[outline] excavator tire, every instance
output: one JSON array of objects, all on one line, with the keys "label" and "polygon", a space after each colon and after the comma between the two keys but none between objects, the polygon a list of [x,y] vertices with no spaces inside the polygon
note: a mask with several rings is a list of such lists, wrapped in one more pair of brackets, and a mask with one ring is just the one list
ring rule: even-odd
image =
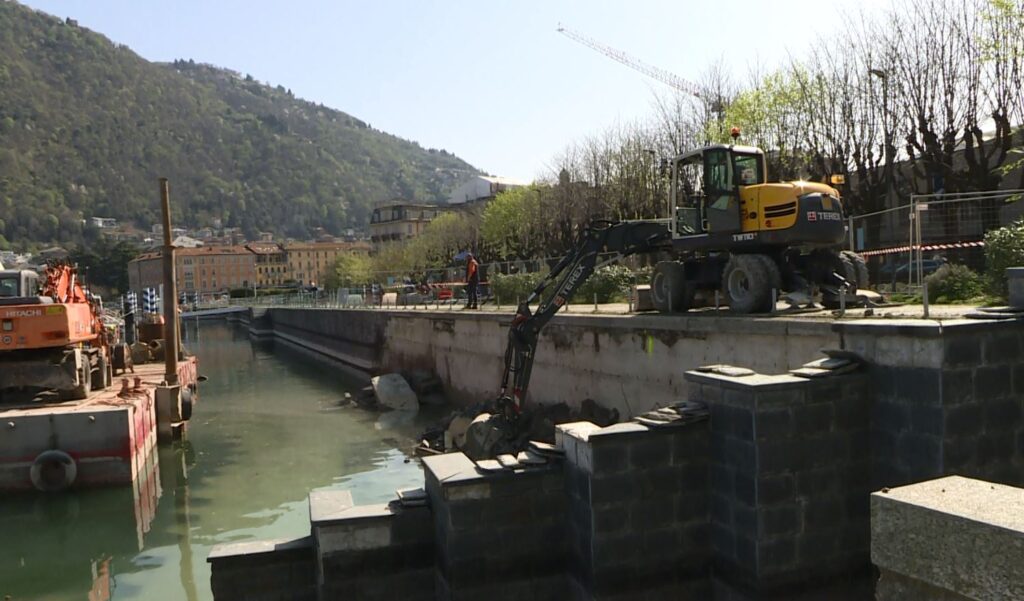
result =
[{"label": "excavator tire", "polygon": [[112,382],[112,374],[111,367],[102,351],[99,355],[96,368],[91,375],[92,390],[104,390],[110,386]]},{"label": "excavator tire", "polygon": [[656,264],[651,283],[651,295],[652,303],[657,311],[661,313],[679,313],[688,311],[692,307],[696,289],[686,281],[683,265],[674,261],[663,261]]},{"label": "excavator tire", "polygon": [[[758,257],[764,264],[769,273],[770,284],[772,289],[776,290],[776,300],[783,295],[782,285],[783,281],[781,272],[776,262],[768,255],[759,254],[754,256]],[[771,306],[771,294],[769,291],[769,298],[766,305],[766,310],[771,311],[774,307]]]},{"label": "excavator tire", "polygon": [[79,375],[79,384],[70,390],[67,397],[71,400],[81,400],[87,398],[88,394],[91,389],[92,372],[90,366],[87,364],[81,368]]},{"label": "excavator tire", "polygon": [[768,264],[769,258],[755,254],[733,254],[722,272],[722,288],[732,312],[744,314],[767,311],[771,304],[771,291],[775,277],[778,273],[778,268],[772,263],[773,270]]},{"label": "excavator tire", "polygon": [[858,289],[868,289],[870,282],[869,274],[865,259],[858,254],[852,251],[842,251],[841,255],[849,259],[853,266],[856,274],[856,285]]}]

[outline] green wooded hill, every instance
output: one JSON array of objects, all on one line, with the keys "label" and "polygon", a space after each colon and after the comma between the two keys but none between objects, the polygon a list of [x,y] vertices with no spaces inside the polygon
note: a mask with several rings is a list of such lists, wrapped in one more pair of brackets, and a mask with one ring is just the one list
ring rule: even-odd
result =
[{"label": "green wooded hill", "polygon": [[347,227],[365,228],[372,202],[397,196],[426,201],[440,199],[463,178],[479,171],[457,157],[374,129],[351,115],[296,98],[282,86],[272,87],[232,71],[182,60],[171,64],[152,63],[99,34],[8,0],[0,0],[0,247],[75,243],[91,236],[81,220],[95,215],[133,222],[146,229],[159,220],[157,176],[170,177],[175,226],[203,226],[220,217],[224,226],[240,227],[250,236],[261,230],[304,239],[317,226],[336,234]]}]

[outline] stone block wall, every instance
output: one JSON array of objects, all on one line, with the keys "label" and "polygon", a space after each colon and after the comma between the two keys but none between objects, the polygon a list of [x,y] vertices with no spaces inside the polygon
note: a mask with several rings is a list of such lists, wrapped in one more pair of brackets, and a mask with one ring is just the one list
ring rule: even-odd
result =
[{"label": "stone block wall", "polygon": [[312,536],[293,539],[267,540],[218,545],[207,558],[211,566],[211,587],[214,598],[220,601],[317,601],[317,594],[313,542]]},{"label": "stone block wall", "polygon": [[651,598],[706,598],[710,596],[708,528],[708,423],[704,421],[676,427],[651,429],[636,423],[622,423],[602,429],[588,422],[559,425],[556,432],[558,443],[566,450],[565,471],[569,512],[573,588],[576,599],[634,599],[646,594]]},{"label": "stone block wall", "polygon": [[692,397],[710,406],[710,505],[711,543],[716,574],[755,592],[777,591],[841,575],[850,575],[867,566],[869,536],[868,497],[870,492],[869,415],[868,379],[856,374],[811,380],[787,375],[730,377],[707,373],[687,372],[694,390]]},{"label": "stone block wall", "polygon": [[473,462],[460,452],[424,458],[426,486],[434,516],[436,568],[436,599],[443,601],[469,599],[495,601],[530,599],[543,600],[562,600],[568,597],[566,506],[562,468],[558,465],[499,473],[483,474],[477,471]]},{"label": "stone block wall", "polygon": [[348,491],[323,491],[310,494],[310,519],[314,546],[316,585],[319,592],[319,601],[327,601],[348,599],[375,600],[407,599],[428,601],[434,599],[434,544],[432,515],[427,507],[405,508],[396,503],[354,506]]},{"label": "stone block wall", "polygon": [[1015,485],[1024,484],[1024,322],[961,320],[940,323],[918,320],[905,322],[854,322],[835,325],[846,348],[861,355],[867,361],[873,399],[871,437],[873,457],[872,488],[895,487],[955,473]]}]

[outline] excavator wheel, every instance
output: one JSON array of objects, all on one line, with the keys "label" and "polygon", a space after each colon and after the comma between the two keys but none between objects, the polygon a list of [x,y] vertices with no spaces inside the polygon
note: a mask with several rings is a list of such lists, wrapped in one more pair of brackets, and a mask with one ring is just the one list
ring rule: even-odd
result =
[{"label": "excavator wheel", "polygon": [[91,380],[93,390],[104,390],[111,385],[113,376],[111,366],[105,355],[101,352],[99,355],[96,369],[92,371]]},{"label": "excavator wheel", "polygon": [[70,390],[67,397],[71,400],[81,400],[87,398],[88,394],[91,389],[92,372],[90,366],[87,364],[83,366],[78,374],[79,380],[79,384]]},{"label": "excavator wheel", "polygon": [[[783,295],[783,280],[781,271],[776,262],[770,256],[762,254],[754,255],[758,257],[765,265],[769,275],[771,289],[775,290],[776,300]],[[771,294],[769,290],[769,298],[766,304],[766,310],[770,311],[775,308],[772,307]]]},{"label": "excavator wheel", "polygon": [[781,282],[781,276],[775,263],[767,256],[755,254],[733,254],[722,272],[722,287],[732,312],[744,314],[769,311],[771,307],[771,290],[774,285]]},{"label": "excavator wheel", "polygon": [[661,313],[679,313],[688,311],[693,305],[695,293],[695,288],[687,282],[683,265],[674,261],[662,261],[656,265],[651,281],[651,294],[652,302],[656,310]]},{"label": "excavator wheel", "polygon": [[869,274],[865,259],[855,252],[847,250],[841,252],[841,256],[849,260],[853,267],[856,278],[856,287],[859,289],[868,289],[870,281]]}]

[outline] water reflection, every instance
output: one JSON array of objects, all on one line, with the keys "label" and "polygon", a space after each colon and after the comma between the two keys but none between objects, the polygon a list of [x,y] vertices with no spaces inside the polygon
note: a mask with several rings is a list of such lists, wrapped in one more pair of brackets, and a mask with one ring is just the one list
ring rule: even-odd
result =
[{"label": "water reflection", "polygon": [[356,386],[334,367],[286,349],[251,345],[244,331],[221,322],[185,326],[185,338],[200,357],[200,372],[208,376],[186,442],[160,448],[145,465],[144,474],[132,487],[93,490],[58,496],[24,495],[0,498],[0,598],[10,594],[11,600],[210,599],[207,554],[214,544],[238,540],[298,536],[308,533],[307,493],[316,488],[348,488],[360,504],[392,499],[394,489],[422,483],[421,467],[407,456],[415,435],[432,416],[426,414],[411,423],[378,430],[377,416],[352,408],[338,408],[336,401]]}]

